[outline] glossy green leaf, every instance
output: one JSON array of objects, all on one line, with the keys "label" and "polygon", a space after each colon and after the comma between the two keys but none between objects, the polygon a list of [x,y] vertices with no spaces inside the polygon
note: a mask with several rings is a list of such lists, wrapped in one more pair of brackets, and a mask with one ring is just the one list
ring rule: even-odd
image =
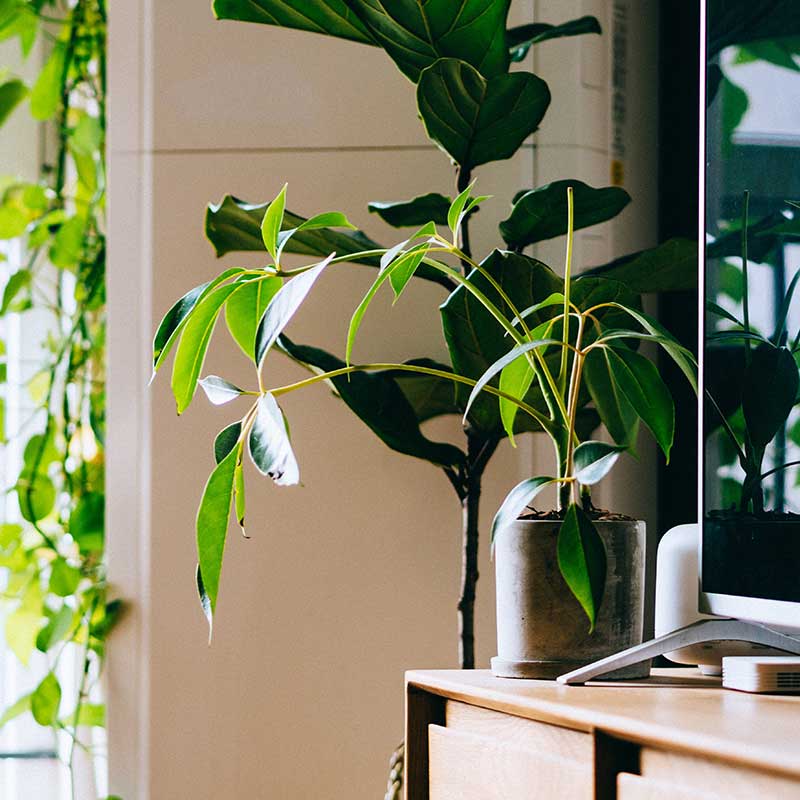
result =
[{"label": "glossy green leaf", "polygon": [[[426,460],[438,466],[460,465],[464,460],[464,454],[456,447],[449,444],[434,442],[424,437],[420,430],[418,417],[414,407],[401,390],[394,376],[400,377],[397,372],[383,372],[366,373],[360,372],[334,378],[328,382],[347,405],[387,446],[398,452]],[[294,344],[284,336],[279,340],[279,345],[290,357],[318,372],[335,370],[346,366],[342,360],[318,348]],[[421,399],[417,398],[420,402],[420,415],[424,416],[428,408]]]},{"label": "glossy green leaf", "polygon": [[105,517],[105,495],[99,492],[87,492],[78,501],[75,508],[70,515],[69,524],[69,531],[78,544],[82,553],[98,552],[102,551],[104,539]]},{"label": "glossy green leaf", "polygon": [[453,201],[450,206],[447,213],[447,224],[454,236],[458,231],[464,210],[469,200],[475,181],[474,179]]},{"label": "glossy green leaf", "polygon": [[48,652],[51,648],[65,639],[71,631],[74,625],[75,614],[69,606],[64,604],[60,610],[49,619],[47,623],[38,633],[36,639],[36,648],[42,652]]},{"label": "glossy green leaf", "polygon": [[69,715],[58,722],[67,728],[84,727],[105,727],[106,723],[106,708],[104,704],[87,703],[83,702],[78,710],[73,712]]},{"label": "glossy green leaf", "polygon": [[64,68],[66,49],[65,43],[59,42],[54,45],[52,51],[32,88],[30,95],[30,103],[31,113],[34,118],[41,121],[47,120],[55,114],[59,107],[61,99],[61,81]]},{"label": "glossy green leaf", "polygon": [[535,477],[523,481],[516,485],[506,497],[494,518],[491,531],[491,541],[494,542],[503,529],[514,523],[523,511],[531,504],[538,494],[548,486],[557,484],[557,479],[550,477]]},{"label": "glossy green leaf", "polygon": [[509,29],[507,33],[507,42],[511,52],[512,61],[518,62],[523,60],[532,46],[545,41],[558,38],[575,36],[590,33],[602,34],[602,30],[597,19],[591,16],[586,16],[554,26],[546,23],[534,23],[520,26]]},{"label": "glossy green leaf", "polygon": [[285,184],[274,200],[268,205],[263,218],[261,226],[261,230],[262,240],[266,249],[272,257],[273,261],[277,262],[277,255],[278,235],[282,228],[285,208],[287,184]]},{"label": "glossy green leaf", "polygon": [[650,429],[668,461],[674,437],[675,419],[675,410],[671,395],[663,381],[655,364],[645,357],[630,350],[609,347],[606,351],[612,379],[617,385],[639,417]]},{"label": "glossy green leaf", "polygon": [[413,198],[409,201],[389,202],[372,201],[368,205],[369,212],[376,214],[386,222],[394,227],[408,227],[421,226],[430,221],[440,225],[446,225],[448,212],[452,202],[450,198],[437,193],[430,193]]},{"label": "glossy green leaf", "polygon": [[4,240],[17,238],[23,234],[29,222],[28,216],[18,207],[10,205],[0,205],[0,240]]},{"label": "glossy green leaf", "polygon": [[337,212],[325,212],[303,221],[293,228],[284,227],[278,236],[278,246],[277,257],[279,261],[282,254],[294,236],[306,231],[317,231],[322,230],[327,231],[333,228],[344,228],[355,231],[357,230],[344,214]]},{"label": "glossy green leaf", "polygon": [[762,344],[751,352],[749,365],[745,371],[742,390],[742,407],[749,437],[755,447],[764,448],[786,424],[790,413],[795,404],[800,383],[797,364],[789,349],[785,347],[775,347],[770,344]]},{"label": "glossy green leaf", "polygon": [[53,239],[49,252],[50,261],[56,266],[66,269],[74,269],[78,264],[83,256],[85,232],[86,228],[84,219],[77,215],[68,218],[59,228]]},{"label": "glossy green leaf", "polygon": [[615,187],[593,188],[578,180],[560,180],[531,191],[518,193],[515,197],[511,215],[500,223],[500,232],[508,246],[515,249],[566,234],[568,221],[567,196],[568,187],[573,187],[574,207],[574,229],[578,230],[604,222],[618,215],[630,202],[631,198],[625,190]]},{"label": "glossy green leaf", "polygon": [[590,624],[589,633],[593,632],[604,593],[607,567],[605,546],[595,526],[585,513],[575,504],[571,504],[560,529],[557,544],[557,552],[559,568],[567,584],[586,614]]},{"label": "glossy green leaf", "polygon": [[621,388],[613,379],[609,354],[606,348],[597,348],[588,354],[584,363],[583,375],[585,384],[601,420],[615,442],[630,449],[635,447],[638,431],[639,418]]},{"label": "glossy green leaf", "polygon": [[241,284],[233,283],[219,286],[212,291],[194,308],[182,330],[174,359],[171,386],[176,401],[177,413],[181,414],[189,405],[194,396],[210,340],[219,315],[223,305],[234,292],[240,288]]},{"label": "glossy green leaf", "polygon": [[[413,409],[419,423],[443,415],[462,415],[463,408],[458,401],[457,385],[453,381],[440,377],[397,370],[381,373],[394,380]],[[405,363],[436,369],[445,372],[452,372],[451,367],[426,358],[411,360]]]},{"label": "glossy green leaf", "polygon": [[201,600],[207,597],[209,625],[210,629],[216,606],[225,544],[233,492],[233,479],[236,463],[241,457],[241,447],[234,447],[228,454],[215,468],[208,479],[198,511],[196,523],[197,547],[199,563],[198,574],[198,585],[202,586]]},{"label": "glossy green leaf", "polygon": [[655,247],[624,256],[607,264],[589,269],[584,274],[611,278],[626,284],[630,290],[640,294],[661,293],[676,291],[690,291],[697,288],[698,263],[697,242],[687,239],[673,238]]},{"label": "glossy green leaf", "polygon": [[626,446],[614,445],[599,441],[584,441],[574,450],[573,459],[575,476],[579,483],[586,485],[593,485],[604,478],[617,462],[620,454],[626,451]]},{"label": "glossy green leaf", "polygon": [[81,579],[81,574],[80,570],[72,566],[62,557],[58,557],[53,562],[49,582],[49,590],[55,595],[61,597],[67,597],[72,595],[76,590]]},{"label": "glossy green leaf", "polygon": [[324,34],[368,44],[374,44],[373,38],[356,14],[351,9],[347,0],[213,0],[213,11],[218,19],[238,20],[279,26]]},{"label": "glossy green leaf", "polygon": [[286,282],[271,300],[259,323],[256,336],[256,363],[260,366],[267,354],[305,299],[324,270],[330,263],[335,254],[330,254],[321,262]]},{"label": "glossy green leaf", "polygon": [[177,301],[164,316],[157,330],[153,344],[153,357],[154,375],[170,352],[189,316],[196,306],[216,287],[230,278],[240,274],[245,270],[241,268],[232,268],[225,271],[212,281],[197,286]]},{"label": "glossy green leaf", "polygon": [[546,83],[533,74],[520,72],[498,75],[488,80],[468,64],[452,57],[435,62],[422,73],[417,90],[418,108],[428,135],[464,170],[486,163],[511,157],[527,137],[537,129],[550,103],[550,93]]},{"label": "glossy green leaf", "polygon": [[0,87],[0,127],[28,94],[28,90],[23,81],[17,79],[13,79],[4,82]]},{"label": "glossy green leaf", "polygon": [[267,391],[259,400],[255,419],[248,440],[250,456],[257,469],[264,475],[271,477],[276,484],[284,486],[299,484],[299,467],[292,448],[285,418],[273,395]]},{"label": "glossy green leaf", "polygon": [[743,323],[739,320],[730,312],[718,304],[711,301],[706,301],[706,311],[729,321],[742,328]]},{"label": "glossy green leaf", "polygon": [[395,302],[396,302],[422,262],[427,253],[428,249],[428,245],[421,245],[413,249],[396,260],[391,266],[389,270],[389,278],[394,294]]},{"label": "glossy green leaf", "polygon": [[219,465],[237,445],[242,429],[242,424],[240,421],[232,424],[223,429],[216,437],[214,443],[214,448],[215,462]]},{"label": "glossy green leaf", "polygon": [[219,376],[212,375],[200,380],[199,384],[204,391],[209,401],[215,405],[223,405],[239,397],[243,394],[243,390]]},{"label": "glossy green leaf", "polygon": [[268,276],[248,281],[242,285],[240,289],[231,295],[225,305],[225,318],[227,326],[234,339],[247,357],[255,362],[255,341],[258,325],[269,303],[284,283],[278,276]]},{"label": "glossy green leaf", "polygon": [[[534,372],[526,355],[521,355],[505,366],[500,373],[499,390],[523,401],[534,379]],[[499,409],[502,423],[512,445],[516,447],[514,436],[514,424],[520,407],[505,398],[499,398]]]}]

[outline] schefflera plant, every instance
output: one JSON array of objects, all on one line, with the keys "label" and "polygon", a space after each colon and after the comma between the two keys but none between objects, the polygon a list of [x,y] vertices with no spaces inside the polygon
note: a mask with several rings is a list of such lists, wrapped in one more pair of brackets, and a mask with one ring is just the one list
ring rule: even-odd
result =
[{"label": "schefflera plant", "polygon": [[[638,297],[616,281],[595,276],[572,279],[573,188],[566,190],[569,215],[566,278],[562,279],[540,261],[528,260],[535,304],[519,309],[486,263],[512,254],[495,251],[483,263],[476,262],[459,247],[462,224],[486,197],[471,197],[472,183],[448,207],[446,237],[430,221],[396,246],[329,256],[300,268],[286,269],[281,264],[290,241],[322,228],[354,228],[344,215],[334,212],[296,222],[285,210],[286,186],[265,210],[260,233],[273,264],[261,269],[232,268],[188,293],[171,308],[159,326],[154,343],[154,375],[177,343],[171,383],[179,414],[189,406],[198,385],[217,406],[243,396],[254,398],[248,412],[220,432],[213,443],[216,465],[206,485],[197,515],[198,587],[203,607],[211,625],[218,596],[223,555],[232,505],[241,526],[245,516],[244,455],[247,451],[257,470],[280,486],[299,483],[299,470],[279,397],[325,381],[350,403],[368,403],[374,410],[361,409],[359,416],[380,415],[384,440],[388,415],[398,443],[412,438],[429,460],[446,468],[464,459],[459,447],[425,439],[394,383],[381,381],[384,375],[414,374],[427,377],[464,394],[464,423],[486,393],[499,399],[502,422],[513,444],[515,431],[545,431],[556,445],[558,475],[526,481],[511,492],[495,519],[494,531],[518,515],[546,485],[557,484],[565,516],[559,552],[565,577],[593,625],[605,570],[605,554],[588,514],[591,504],[588,487],[606,474],[620,453],[633,447],[640,418],[649,426],[668,457],[675,427],[672,398],[653,364],[628,345],[645,339],[662,345],[694,382],[693,359],[660,325],[639,310]],[[477,303],[509,339],[510,351],[477,380],[426,360],[397,363],[354,364],[352,358],[357,332],[372,300],[386,282],[398,299],[413,276],[424,269],[428,276],[441,276],[456,287],[444,303]],[[323,351],[294,344],[283,332],[321,274],[335,264],[367,258],[379,258],[378,275],[351,317],[343,361]],[[199,377],[214,328],[223,311],[230,333],[255,366],[257,388],[243,389],[218,376]],[[268,354],[279,350],[316,374],[290,384],[268,388],[265,365]],[[586,441],[598,418],[604,422],[616,444]],[[593,368],[598,373],[589,391],[582,376]],[[528,419],[524,427],[517,424],[520,411]],[[638,328],[622,327],[630,317]],[[597,412],[586,413],[591,402]]]}]

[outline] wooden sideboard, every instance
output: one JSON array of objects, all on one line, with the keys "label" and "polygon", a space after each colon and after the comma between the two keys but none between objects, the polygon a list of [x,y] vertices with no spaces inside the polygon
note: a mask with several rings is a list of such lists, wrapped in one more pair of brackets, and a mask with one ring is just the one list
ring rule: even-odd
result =
[{"label": "wooden sideboard", "polygon": [[699,800],[800,800],[800,696],[752,695],[722,689],[718,679],[703,677],[694,669],[655,670],[647,681],[563,686],[550,681],[496,679],[487,671],[411,671],[406,675],[406,800]]}]

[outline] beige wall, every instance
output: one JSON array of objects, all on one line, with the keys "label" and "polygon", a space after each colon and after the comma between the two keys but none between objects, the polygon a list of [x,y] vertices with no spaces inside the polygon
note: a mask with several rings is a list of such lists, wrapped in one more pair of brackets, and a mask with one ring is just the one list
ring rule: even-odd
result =
[{"label": "beige wall", "polygon": [[[248,474],[248,542],[231,529],[213,642],[210,648],[194,588],[194,514],[211,462],[211,438],[235,413],[209,407],[202,397],[177,421],[166,373],[148,391],[150,339],[157,320],[175,298],[221,269],[201,233],[204,205],[228,192],[263,201],[289,181],[289,207],[305,214],[341,209],[378,239],[391,242],[394,234],[365,212],[367,200],[406,198],[423,191],[451,191],[452,171],[446,157],[429,145],[416,118],[412,88],[377,49],[244,23],[214,23],[204,3],[131,0],[111,7],[109,547],[111,577],[134,607],[110,651],[110,789],[127,799],[242,798],[376,798],[384,791],[387,758],[401,736],[404,669],[456,665],[456,603],[460,569],[460,511],[445,478],[428,464],[393,454],[323,388],[296,394],[285,402],[305,485],[282,490]],[[439,288],[416,283],[392,311],[386,298],[373,306],[360,336],[359,359],[443,355],[438,315]],[[369,269],[341,266],[325,275],[292,326],[294,337],[341,353],[350,312],[370,280]],[[475,223],[478,253],[494,244],[493,225],[506,215],[508,198],[534,180],[534,150],[526,148],[512,160],[480,170],[480,192],[499,196]],[[504,444],[491,466],[484,497],[485,524],[508,489],[530,468],[530,444],[513,453]],[[477,627],[479,666],[494,654],[493,587],[486,540],[482,541]],[[221,328],[205,372],[250,381],[249,372]],[[556,41],[549,55],[562,82],[580,51]],[[565,164],[559,178],[586,167],[579,144],[547,164]],[[276,358],[267,379],[277,382],[297,373]],[[436,423],[435,434],[458,436],[458,421]],[[519,20],[530,20],[532,1],[514,3]],[[258,263],[258,259],[227,257],[224,264]],[[561,7],[549,17],[556,21],[571,15]]]}]

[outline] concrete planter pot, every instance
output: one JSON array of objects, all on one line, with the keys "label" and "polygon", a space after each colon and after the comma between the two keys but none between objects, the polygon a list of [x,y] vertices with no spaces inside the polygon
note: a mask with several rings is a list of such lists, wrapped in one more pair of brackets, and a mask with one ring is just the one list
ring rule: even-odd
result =
[{"label": "concrete planter pot", "polygon": [[[642,642],[643,634],[645,567],[645,523],[641,521],[596,521],[595,525],[606,546],[608,563],[605,592],[594,633],[589,635],[586,615],[570,591],[559,571],[556,546],[560,521],[520,521],[500,532],[495,543],[498,655],[492,659],[492,672],[498,677],[551,679],[584,665]],[[611,677],[628,679],[647,676],[650,662],[613,673]]]}]

